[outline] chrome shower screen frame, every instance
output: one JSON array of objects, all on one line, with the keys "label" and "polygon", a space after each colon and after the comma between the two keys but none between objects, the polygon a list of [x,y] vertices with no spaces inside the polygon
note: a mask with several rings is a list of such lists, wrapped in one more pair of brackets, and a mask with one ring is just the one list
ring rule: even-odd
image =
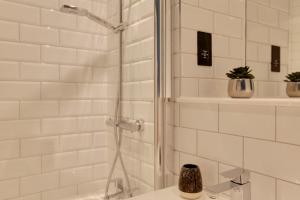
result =
[{"label": "chrome shower screen frame", "polygon": [[155,22],[154,26],[155,34],[155,55],[154,86],[155,84],[154,93],[154,134],[155,132],[154,141],[154,190],[165,188],[167,186],[166,163],[166,104],[170,93],[170,89],[171,85],[168,81],[172,79],[168,78],[169,75],[171,78],[169,56],[171,56],[171,52],[169,52],[171,49],[169,40],[171,36],[171,32],[167,29],[171,27],[171,15],[166,14],[171,12],[171,4],[172,0],[155,0]]}]

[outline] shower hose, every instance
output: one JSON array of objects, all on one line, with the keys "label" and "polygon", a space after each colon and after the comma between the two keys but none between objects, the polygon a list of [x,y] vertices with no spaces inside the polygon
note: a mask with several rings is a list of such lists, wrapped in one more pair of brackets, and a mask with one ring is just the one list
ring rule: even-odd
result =
[{"label": "shower hose", "polygon": [[113,173],[116,167],[116,165],[118,158],[119,158],[122,170],[124,174],[125,179],[128,189],[127,187],[127,192],[129,197],[132,197],[132,194],[131,187],[128,174],[125,167],[121,151],[122,137],[122,132],[117,126],[120,121],[120,91],[118,91],[118,95],[116,101],[114,117],[115,122],[114,131],[114,137],[116,145],[116,147],[114,159],[111,167],[109,173],[107,181],[105,190],[105,194],[104,199],[109,199],[110,197],[108,193],[109,188]]}]

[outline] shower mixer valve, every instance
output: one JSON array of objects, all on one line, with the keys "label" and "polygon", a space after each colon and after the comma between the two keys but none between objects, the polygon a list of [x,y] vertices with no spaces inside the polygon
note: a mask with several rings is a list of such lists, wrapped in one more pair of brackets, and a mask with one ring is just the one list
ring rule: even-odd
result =
[{"label": "shower mixer valve", "polygon": [[118,123],[114,123],[116,122],[112,119],[110,117],[107,121],[106,119],[106,123],[108,126],[121,128],[121,129],[130,131],[131,132],[139,132],[144,130],[144,120],[140,119],[141,120],[136,120],[131,122],[129,121],[122,120]]}]

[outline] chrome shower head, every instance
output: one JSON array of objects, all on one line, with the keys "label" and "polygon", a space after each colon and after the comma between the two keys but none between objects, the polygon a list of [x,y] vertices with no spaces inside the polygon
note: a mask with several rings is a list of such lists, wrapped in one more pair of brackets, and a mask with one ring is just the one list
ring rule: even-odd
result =
[{"label": "chrome shower head", "polygon": [[74,6],[70,5],[63,5],[60,9],[61,12],[65,13],[72,14],[80,16],[84,16],[94,21],[99,24],[116,32],[118,32],[122,30],[124,30],[124,24],[120,24],[117,26],[112,25],[112,24],[105,20],[89,12],[88,10]]},{"label": "chrome shower head", "polygon": [[88,15],[88,11],[85,9],[79,8],[75,6],[69,5],[63,5],[60,9],[60,11],[65,13],[78,15],[81,16],[86,16]]}]

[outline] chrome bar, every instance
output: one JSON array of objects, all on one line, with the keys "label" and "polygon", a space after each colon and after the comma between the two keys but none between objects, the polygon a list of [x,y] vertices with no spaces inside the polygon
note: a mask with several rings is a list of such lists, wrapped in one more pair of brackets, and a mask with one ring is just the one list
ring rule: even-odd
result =
[{"label": "chrome bar", "polygon": [[165,99],[165,66],[166,62],[165,57],[165,43],[166,39],[165,36],[165,26],[166,22],[165,15],[166,4],[166,0],[155,0],[155,62],[155,87],[154,110],[154,128],[155,132],[154,151],[154,186],[156,190],[164,188],[166,184],[165,171]]},{"label": "chrome bar", "polygon": [[106,124],[109,126],[113,127],[117,127],[121,129],[130,131],[131,132],[139,132],[144,130],[144,121],[142,120],[138,120],[131,122],[126,121],[122,120],[118,123],[116,123],[113,119],[109,118],[110,119],[106,120]]}]

